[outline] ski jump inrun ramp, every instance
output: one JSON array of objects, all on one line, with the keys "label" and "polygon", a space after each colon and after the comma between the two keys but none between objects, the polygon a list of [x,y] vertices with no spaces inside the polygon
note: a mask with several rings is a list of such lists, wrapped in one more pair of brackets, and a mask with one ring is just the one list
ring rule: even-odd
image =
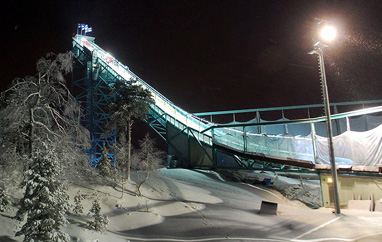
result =
[{"label": "ski jump inrun ramp", "polygon": [[[162,138],[166,140],[169,165],[191,168],[201,168],[232,167],[251,168],[273,164],[280,168],[287,166],[301,168],[314,169],[318,167],[324,167],[329,164],[327,151],[325,146],[326,138],[317,134],[317,129],[325,123],[325,118],[321,117],[292,120],[285,119],[268,122],[260,119],[260,111],[269,111],[270,109],[249,110],[257,115],[254,119],[244,122],[233,122],[226,124],[219,124],[206,119],[209,115],[224,114],[223,112],[192,114],[180,108],[136,75],[127,67],[94,43],[94,37],[76,35],[73,39],[73,50],[74,55],[85,71],[86,77],[74,83],[81,87],[83,91],[75,96],[82,101],[86,113],[84,119],[91,134],[93,143],[93,156],[96,157],[102,147],[102,142],[115,142],[115,137],[102,138],[102,127],[107,120],[106,105],[112,101],[113,97],[108,94],[107,89],[113,86],[116,80],[123,80],[127,82],[133,79],[150,91],[155,102],[151,107],[147,117],[147,122]],[[369,114],[381,114],[382,106],[376,106],[369,108],[332,115],[332,120],[336,121],[338,131],[342,126],[342,120]],[[382,161],[378,154],[372,160],[361,163],[350,156],[337,156],[336,160],[339,164],[369,166],[377,167]],[[316,105],[292,107],[303,109],[314,108]],[[229,112],[230,114],[250,112],[247,110]],[[340,136],[347,132],[339,132]],[[283,130],[278,133],[274,130]],[[289,108],[284,106],[283,110]]]}]

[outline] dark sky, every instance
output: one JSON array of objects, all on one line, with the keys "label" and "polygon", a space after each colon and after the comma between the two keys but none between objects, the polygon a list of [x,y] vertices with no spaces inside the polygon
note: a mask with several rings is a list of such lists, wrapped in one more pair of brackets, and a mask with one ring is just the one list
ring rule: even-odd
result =
[{"label": "dark sky", "polygon": [[78,23],[86,23],[92,27],[96,43],[129,67],[135,73],[180,107],[190,112],[195,112],[310,104],[322,103],[317,58],[307,54],[311,49],[316,17],[335,21],[341,29],[338,41],[327,49],[326,64],[330,101],[334,102],[381,99],[382,82],[382,1],[337,1],[227,0],[213,1],[207,0],[139,1],[135,0],[113,1],[80,1],[8,1],[6,5],[2,5],[1,58],[1,90],[16,77],[36,74],[35,61],[49,52],[63,52],[71,49],[71,38],[76,29]]}]

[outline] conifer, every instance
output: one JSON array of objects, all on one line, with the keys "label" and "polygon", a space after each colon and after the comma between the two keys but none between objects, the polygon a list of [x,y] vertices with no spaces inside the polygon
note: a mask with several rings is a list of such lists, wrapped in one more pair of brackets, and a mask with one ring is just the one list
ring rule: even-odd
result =
[{"label": "conifer", "polygon": [[103,233],[106,229],[106,227],[109,223],[109,219],[101,213],[101,207],[98,200],[96,199],[95,199],[92,204],[92,207],[89,212],[94,214],[94,220],[89,222],[88,225],[89,228],[98,232]]},{"label": "conifer", "polygon": [[4,212],[10,204],[10,201],[9,197],[6,193],[4,188],[2,187],[4,186],[0,186],[0,212]]}]

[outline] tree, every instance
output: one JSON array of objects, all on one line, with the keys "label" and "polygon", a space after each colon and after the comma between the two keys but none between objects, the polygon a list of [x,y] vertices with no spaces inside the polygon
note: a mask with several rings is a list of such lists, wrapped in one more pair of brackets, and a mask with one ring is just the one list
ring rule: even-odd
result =
[{"label": "tree", "polygon": [[114,154],[114,155],[116,162],[115,176],[115,180],[117,180],[117,177],[118,171],[121,171],[121,198],[123,198],[124,194],[124,185],[125,179],[124,181],[125,174],[123,173],[127,170],[125,168],[127,165],[126,159],[128,152],[128,148],[127,150],[126,144],[119,141],[115,142],[117,143],[113,143],[112,147],[111,147]]},{"label": "tree", "polygon": [[65,213],[68,209],[68,199],[63,184],[57,179],[60,174],[60,162],[52,147],[42,142],[42,146],[32,153],[30,167],[25,173],[27,180],[25,184],[27,193],[24,197],[24,208],[28,215],[26,223],[22,226],[21,230],[16,233],[16,236],[25,235],[24,241],[59,241],[70,242],[70,237],[60,229],[69,222],[65,219]]},{"label": "tree", "polygon": [[98,200],[96,199],[95,199],[92,204],[92,209],[91,207],[90,212],[94,214],[94,220],[89,222],[88,225],[89,228],[96,231],[101,233],[105,231],[106,229],[106,227],[109,223],[109,221],[107,217],[102,214],[101,213],[101,207]]},{"label": "tree", "polygon": [[103,176],[110,176],[111,174],[111,161],[108,150],[105,145],[105,142],[103,145],[103,149],[101,153],[101,157],[100,158],[97,165],[97,169],[98,169],[100,174]]},{"label": "tree", "polygon": [[82,213],[83,213],[83,207],[82,203],[83,197],[80,193],[80,190],[78,191],[76,196],[74,196],[74,201],[75,205],[73,209],[74,214],[78,215]]},{"label": "tree", "polygon": [[122,144],[127,145],[126,164],[127,176],[128,180],[130,180],[131,156],[131,143],[132,127],[135,119],[139,119],[144,120],[149,110],[150,104],[154,103],[151,92],[132,79],[127,83],[124,81],[117,81],[113,89],[113,91],[117,97],[115,102],[111,103],[110,108],[110,116],[108,126],[109,131],[116,128],[119,139]]},{"label": "tree", "polygon": [[155,141],[149,136],[148,132],[143,139],[139,143],[140,148],[136,154],[133,160],[133,167],[139,170],[144,170],[145,174],[144,179],[140,180],[138,175],[137,187],[137,191],[139,196],[143,195],[142,194],[141,189],[142,185],[146,182],[150,175],[150,171],[158,170],[163,161],[164,151],[158,150],[155,146]]},{"label": "tree", "polygon": [[[28,214],[27,221],[17,235],[25,235],[25,241],[39,240],[48,241],[69,241],[68,236],[60,231],[60,227],[67,223],[64,215],[67,208],[67,197],[62,181],[58,179],[62,174],[62,168],[72,168],[76,166],[79,159],[83,158],[85,148],[89,146],[89,133],[80,123],[81,110],[78,104],[67,88],[64,76],[72,70],[72,54],[69,52],[56,55],[51,53],[37,61],[37,75],[18,78],[13,81],[9,89],[1,93],[0,125],[1,147],[8,146],[8,154],[15,154],[24,167],[24,179],[21,185],[25,188],[24,196],[20,202],[20,207],[16,216],[19,220],[23,220],[24,215]],[[9,163],[11,158],[0,154],[2,163]]]},{"label": "tree", "polygon": [[0,212],[4,212],[10,204],[10,200],[8,195],[7,195],[3,186],[0,186]]},{"label": "tree", "polygon": [[[14,157],[25,165],[32,155],[34,151],[35,147],[34,141],[38,138],[46,142],[55,143],[54,149],[62,154],[61,158],[62,162],[68,167],[74,164],[84,156],[83,148],[89,147],[89,133],[85,128],[80,125],[81,110],[79,105],[66,86],[64,75],[68,73],[72,70],[72,54],[70,52],[56,55],[52,53],[47,54],[45,58],[41,58],[37,62],[38,75],[34,76],[28,76],[24,78],[16,78],[12,83],[9,89],[1,93],[0,98],[1,105],[0,114],[0,121],[1,147],[5,152],[0,152],[0,162],[4,163],[14,163]],[[8,154],[18,154],[10,158]]]}]

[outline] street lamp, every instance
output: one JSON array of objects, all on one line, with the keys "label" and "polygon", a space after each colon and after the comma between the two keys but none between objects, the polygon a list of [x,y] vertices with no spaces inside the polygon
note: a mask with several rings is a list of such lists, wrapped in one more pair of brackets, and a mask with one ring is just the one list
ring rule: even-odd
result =
[{"label": "street lamp", "polygon": [[328,21],[316,19],[320,30],[319,35],[319,40],[314,44],[313,49],[309,54],[317,54],[320,69],[321,83],[322,92],[324,108],[325,112],[327,129],[328,141],[329,155],[331,166],[331,171],[333,179],[333,190],[335,210],[336,214],[341,214],[340,209],[338,187],[338,182],[334,151],[333,144],[333,140],[330,108],[328,92],[325,69],[324,60],[324,50],[328,45],[331,42],[336,39],[336,28]]},{"label": "street lamp", "polygon": [[320,37],[324,40],[328,42],[329,42],[333,41],[336,37],[337,32],[335,27],[330,25],[326,25],[322,27],[320,31]]}]

